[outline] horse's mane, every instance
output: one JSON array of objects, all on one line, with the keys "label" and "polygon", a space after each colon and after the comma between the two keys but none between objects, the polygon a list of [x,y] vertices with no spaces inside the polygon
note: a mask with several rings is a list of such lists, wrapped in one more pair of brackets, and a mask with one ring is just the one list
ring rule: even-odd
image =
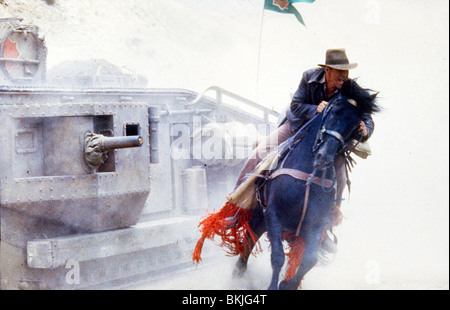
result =
[{"label": "horse's mane", "polygon": [[341,92],[342,96],[355,100],[357,103],[358,114],[361,116],[362,115],[372,114],[380,111],[381,109],[377,102],[377,96],[379,93],[367,88],[362,88],[356,81],[356,79],[349,79],[342,85]]}]

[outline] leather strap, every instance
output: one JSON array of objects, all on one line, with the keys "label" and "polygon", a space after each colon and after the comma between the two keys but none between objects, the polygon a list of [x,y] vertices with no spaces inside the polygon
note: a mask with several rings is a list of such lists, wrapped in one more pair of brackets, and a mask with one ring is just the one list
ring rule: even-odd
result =
[{"label": "leather strap", "polygon": [[[309,176],[309,174],[299,170],[288,168],[281,168],[273,172],[268,178],[273,179],[281,175],[288,175],[296,179],[301,179],[299,180],[307,181]],[[319,177],[315,177],[312,179],[312,183],[319,185],[323,185],[324,187],[329,188],[334,185],[333,181],[329,179],[323,179]]]}]

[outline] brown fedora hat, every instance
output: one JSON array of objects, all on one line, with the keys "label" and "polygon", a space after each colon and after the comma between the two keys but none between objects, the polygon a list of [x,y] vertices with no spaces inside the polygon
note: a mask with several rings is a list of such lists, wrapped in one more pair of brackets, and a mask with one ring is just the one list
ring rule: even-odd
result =
[{"label": "brown fedora hat", "polygon": [[353,69],[357,67],[357,63],[349,63],[349,61],[346,54],[345,49],[328,49],[326,52],[326,60],[325,64],[319,64],[319,66],[327,66],[335,69],[342,70],[348,70]]}]

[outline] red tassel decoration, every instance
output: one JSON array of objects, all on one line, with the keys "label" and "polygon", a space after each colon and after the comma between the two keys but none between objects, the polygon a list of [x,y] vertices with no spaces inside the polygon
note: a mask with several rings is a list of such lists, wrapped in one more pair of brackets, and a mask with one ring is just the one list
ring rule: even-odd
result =
[{"label": "red tassel decoration", "polygon": [[288,259],[288,268],[285,275],[285,280],[291,279],[295,274],[301,263],[303,256],[305,248],[305,244],[303,236],[297,236],[292,232],[286,231],[283,235],[283,240],[287,240],[289,247],[289,251],[286,255]]},{"label": "red tassel decoration", "polygon": [[251,217],[252,211],[251,209],[244,209],[240,208],[233,203],[229,201],[217,212],[209,214],[199,223],[199,227],[201,234],[202,234],[197,243],[192,256],[192,260],[198,264],[201,260],[201,255],[202,249],[205,239],[213,240],[216,235],[221,239],[219,246],[224,247],[226,252],[232,255],[241,255],[247,251],[251,251],[250,247],[252,243],[251,241],[256,242],[256,236],[249,226],[249,221]]}]

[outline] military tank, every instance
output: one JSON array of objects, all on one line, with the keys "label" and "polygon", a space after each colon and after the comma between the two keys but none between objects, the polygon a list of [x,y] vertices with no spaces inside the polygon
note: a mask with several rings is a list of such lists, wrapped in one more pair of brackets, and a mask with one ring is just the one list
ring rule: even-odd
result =
[{"label": "military tank", "polygon": [[233,187],[241,166],[259,135],[268,132],[278,118],[278,113],[215,85],[200,93],[182,89],[153,89],[147,87],[145,78],[122,70],[102,59],[75,64],[65,63],[50,70],[46,67],[47,48],[37,26],[23,24],[19,18],[0,19],[0,119],[1,125],[0,156],[0,289],[65,289],[104,288],[118,286],[124,281],[193,265],[189,259],[196,241],[198,219],[209,209],[219,207]]}]

